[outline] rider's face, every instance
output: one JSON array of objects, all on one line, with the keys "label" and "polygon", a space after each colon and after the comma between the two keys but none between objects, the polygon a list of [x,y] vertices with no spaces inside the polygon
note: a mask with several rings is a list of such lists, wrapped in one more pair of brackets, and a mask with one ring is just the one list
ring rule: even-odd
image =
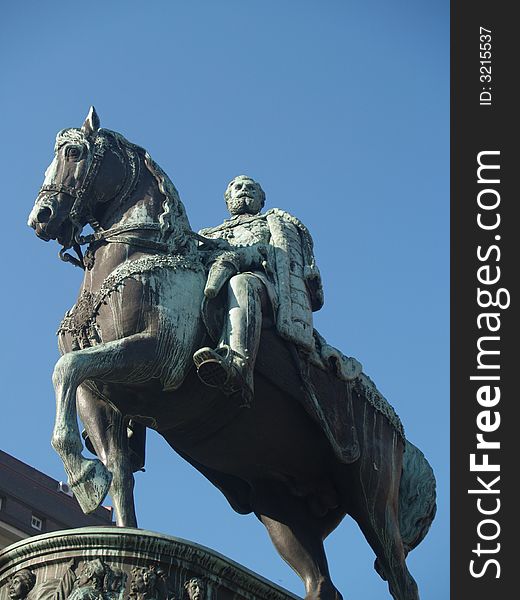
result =
[{"label": "rider's face", "polygon": [[246,178],[240,178],[233,181],[228,188],[228,197],[226,203],[229,211],[232,215],[249,214],[256,214],[261,211],[262,203],[261,193],[259,186],[252,179]]}]

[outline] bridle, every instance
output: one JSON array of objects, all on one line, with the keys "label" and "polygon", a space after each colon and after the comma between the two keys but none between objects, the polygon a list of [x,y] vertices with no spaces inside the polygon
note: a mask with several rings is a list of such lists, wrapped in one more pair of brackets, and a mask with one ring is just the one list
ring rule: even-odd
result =
[{"label": "bridle", "polygon": [[65,193],[74,199],[73,205],[70,211],[69,218],[79,231],[81,228],[79,221],[82,213],[86,212],[85,210],[92,185],[97,175],[106,151],[110,144],[104,136],[96,133],[93,142],[93,149],[92,156],[82,183],[79,189],[61,184],[54,183],[42,186],[39,192],[39,196],[43,194],[50,193],[54,194],[59,193]]},{"label": "bridle", "polygon": [[[125,225],[117,225],[108,229],[103,229],[93,215],[92,196],[92,187],[108,149],[112,150],[119,159],[125,170],[124,180],[118,191],[107,203],[112,208],[103,216],[106,221],[121,207],[135,189],[140,179],[141,165],[139,153],[144,151],[112,131],[101,129],[84,137],[92,148],[92,156],[85,175],[79,189],[61,184],[52,183],[42,186],[38,195],[64,193],[72,197],[74,201],[68,217],[75,230],[69,245],[64,245],[58,254],[61,259],[85,270],[86,266],[81,246],[90,244],[94,245],[101,242],[110,243],[116,242],[136,246],[159,253],[167,253],[172,251],[171,243],[140,237],[131,233],[141,231],[152,231],[163,232],[161,223],[136,223]],[[199,235],[187,228],[182,233],[211,247],[219,247],[216,242]],[[78,142],[76,130],[66,130],[61,135],[67,139],[67,132],[71,142]],[[81,235],[83,227],[82,223],[88,223],[95,233],[85,236]],[[144,162],[150,171],[149,156],[145,153]],[[77,253],[77,258],[67,252],[71,247]],[[92,256],[92,245],[87,253]],[[87,269],[92,266],[89,259]],[[168,192],[161,188],[162,193]]]},{"label": "bridle", "polygon": [[[72,197],[74,201],[68,217],[75,229],[72,244],[61,249],[59,255],[62,260],[71,263],[84,269],[83,258],[81,246],[90,243],[95,239],[109,241],[118,233],[111,229],[104,231],[92,214],[93,208],[90,203],[93,183],[97,176],[107,150],[112,148],[126,170],[123,183],[112,199],[106,203],[111,203],[113,207],[111,213],[121,206],[135,188],[140,178],[140,163],[137,150],[129,144],[121,142],[117,136],[106,130],[99,130],[86,137],[92,146],[92,156],[85,175],[79,189],[61,184],[50,183],[41,187],[38,195],[64,193]],[[94,236],[80,236],[83,228],[82,222],[89,223],[95,232]],[[72,247],[75,251],[79,258],[74,257],[65,251]],[[134,225],[133,229],[150,229],[144,224],[140,226]],[[115,140],[115,146],[111,141]]]}]

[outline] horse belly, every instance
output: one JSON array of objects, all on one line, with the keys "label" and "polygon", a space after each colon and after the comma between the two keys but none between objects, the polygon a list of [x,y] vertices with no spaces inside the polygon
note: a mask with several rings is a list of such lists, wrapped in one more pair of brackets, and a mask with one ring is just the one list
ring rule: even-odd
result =
[{"label": "horse belly", "polygon": [[[322,485],[323,480],[330,477],[336,461],[333,456],[328,443],[318,426],[314,423],[295,399],[286,395],[262,377],[256,377],[255,382],[255,399],[251,408],[242,408],[232,414],[228,406],[232,400],[228,397],[220,395],[215,408],[214,418],[210,418],[211,408],[204,416],[204,421],[194,421],[191,432],[184,422],[185,434],[179,435],[172,430],[164,435],[172,445],[201,464],[213,470],[230,474],[250,482],[269,479],[275,479],[289,484],[293,489],[307,492]],[[183,406],[177,403],[178,414],[184,414]],[[212,433],[205,427],[204,423],[211,423]],[[221,418],[220,427],[214,426]]]}]

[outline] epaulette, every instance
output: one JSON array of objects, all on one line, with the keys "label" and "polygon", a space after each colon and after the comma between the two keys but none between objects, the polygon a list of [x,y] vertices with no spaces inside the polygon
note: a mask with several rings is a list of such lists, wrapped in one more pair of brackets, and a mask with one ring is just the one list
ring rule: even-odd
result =
[{"label": "epaulette", "polygon": [[248,218],[238,219],[233,219],[233,218],[225,220],[222,224],[214,227],[201,229],[199,232],[200,235],[208,235],[229,229],[248,223],[255,221],[259,219],[265,219],[266,217],[271,211],[268,211],[267,213],[252,215]]}]

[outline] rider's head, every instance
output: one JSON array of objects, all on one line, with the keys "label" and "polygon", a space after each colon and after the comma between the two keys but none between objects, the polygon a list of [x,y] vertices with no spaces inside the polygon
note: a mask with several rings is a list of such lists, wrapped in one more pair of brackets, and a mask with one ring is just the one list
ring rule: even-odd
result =
[{"label": "rider's head", "polygon": [[260,185],[251,178],[244,175],[239,175],[232,180],[228,185],[224,195],[227,207],[231,215],[249,214],[254,215],[259,213],[265,204],[265,194]]}]

